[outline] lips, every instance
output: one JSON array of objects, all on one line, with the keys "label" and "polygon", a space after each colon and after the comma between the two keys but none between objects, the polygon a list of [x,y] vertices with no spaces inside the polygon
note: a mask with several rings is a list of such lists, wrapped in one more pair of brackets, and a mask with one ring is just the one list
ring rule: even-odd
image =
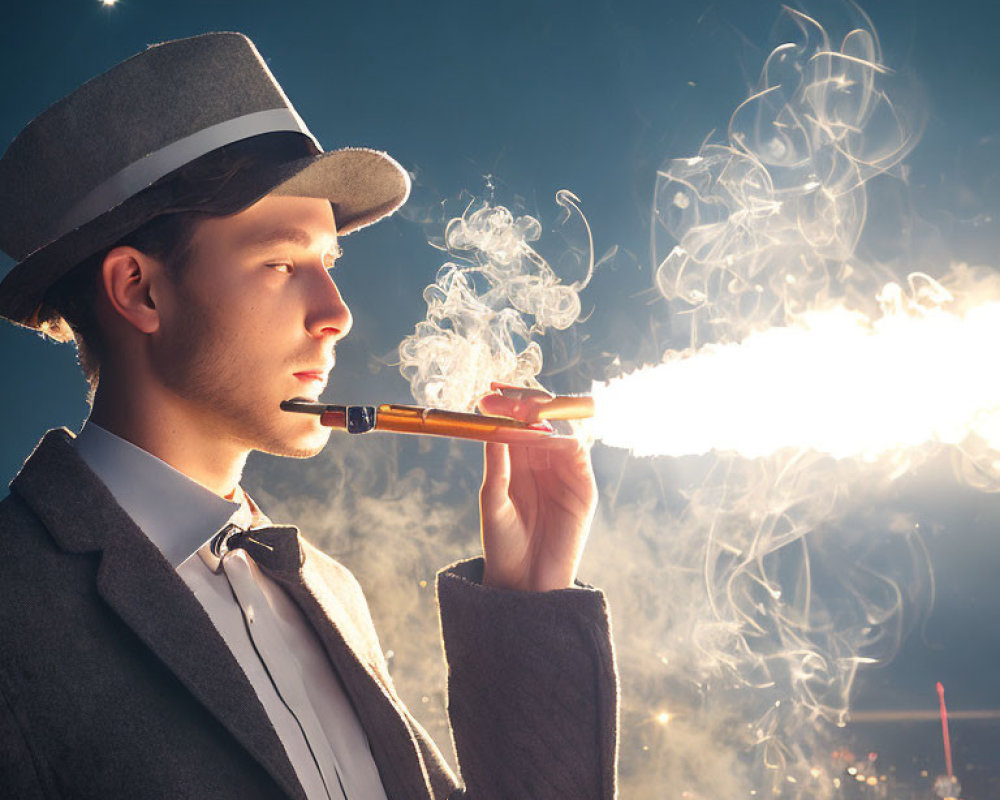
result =
[{"label": "lips", "polygon": [[325,382],[327,377],[334,367],[334,360],[331,352],[330,359],[318,364],[308,365],[302,369],[296,371],[292,374],[297,378],[304,381],[316,381]]},{"label": "lips", "polygon": [[294,373],[294,376],[299,379],[305,381],[312,381],[325,382],[326,380],[327,371],[313,370],[307,370]]},{"label": "lips", "polygon": [[329,374],[333,367],[331,362],[317,367],[313,366],[293,372],[293,377],[298,381],[302,395],[306,400],[315,401],[326,387]]}]

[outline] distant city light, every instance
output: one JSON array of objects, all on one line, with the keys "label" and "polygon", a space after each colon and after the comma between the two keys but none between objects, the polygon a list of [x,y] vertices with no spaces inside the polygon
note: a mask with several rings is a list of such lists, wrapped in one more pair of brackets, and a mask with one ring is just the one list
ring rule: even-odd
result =
[{"label": "distant city light", "polygon": [[100,0],[101,4],[108,7],[114,6],[117,2],[117,0]]}]

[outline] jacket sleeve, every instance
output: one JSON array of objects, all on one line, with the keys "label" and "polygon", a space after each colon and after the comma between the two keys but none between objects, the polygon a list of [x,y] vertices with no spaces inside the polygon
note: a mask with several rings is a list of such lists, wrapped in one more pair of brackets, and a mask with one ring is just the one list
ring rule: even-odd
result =
[{"label": "jacket sleeve", "polygon": [[0,686],[0,796],[25,800],[41,800],[44,796],[40,786],[37,772],[34,761],[10,706]]},{"label": "jacket sleeve", "polygon": [[610,800],[615,796],[618,700],[617,678],[607,605],[603,593],[579,583],[577,588],[540,593],[521,592],[482,586],[482,558],[455,564],[439,573],[437,588],[448,673],[449,714],[467,800],[566,800]]}]

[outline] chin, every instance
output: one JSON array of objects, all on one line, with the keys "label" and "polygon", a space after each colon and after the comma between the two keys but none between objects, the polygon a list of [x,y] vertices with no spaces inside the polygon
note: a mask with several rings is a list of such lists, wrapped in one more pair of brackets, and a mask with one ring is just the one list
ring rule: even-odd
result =
[{"label": "chin", "polygon": [[310,458],[320,453],[326,446],[332,433],[332,429],[319,424],[318,418],[307,418],[302,421],[309,423],[305,430],[301,424],[296,425],[297,430],[274,431],[270,436],[258,437],[262,440],[255,443],[253,449],[273,455],[294,458]]}]

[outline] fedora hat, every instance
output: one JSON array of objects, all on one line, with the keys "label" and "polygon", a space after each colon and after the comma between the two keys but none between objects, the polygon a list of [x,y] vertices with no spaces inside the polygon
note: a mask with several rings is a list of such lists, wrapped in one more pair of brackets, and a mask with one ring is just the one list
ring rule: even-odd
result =
[{"label": "fedora hat", "polygon": [[154,45],[89,81],[33,119],[10,144],[0,161],[0,248],[17,262],[0,283],[0,316],[21,325],[38,329],[38,312],[47,289],[79,263],[172,207],[163,177],[218,148],[256,137],[281,135],[294,143],[284,158],[255,170],[246,188],[244,209],[269,193],[324,198],[331,202],[339,233],[347,234],[391,214],[407,199],[411,185],[406,171],[385,152],[353,147],[324,152],[293,107],[249,38],[240,33],[214,32]]}]

